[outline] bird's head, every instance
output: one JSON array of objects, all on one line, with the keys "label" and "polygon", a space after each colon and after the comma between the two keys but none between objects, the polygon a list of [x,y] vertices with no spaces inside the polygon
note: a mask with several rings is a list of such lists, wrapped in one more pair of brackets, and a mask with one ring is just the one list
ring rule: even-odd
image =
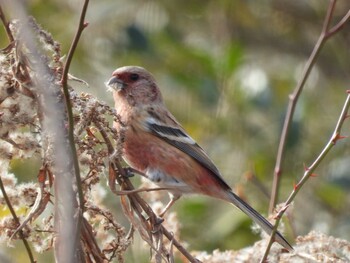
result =
[{"label": "bird's head", "polygon": [[112,76],[106,83],[107,87],[112,89],[114,94],[114,98],[117,104],[117,101],[127,103],[131,106],[148,105],[150,104],[162,102],[162,99],[160,91],[158,88],[155,80],[151,73],[141,67],[135,66],[125,66],[115,70],[112,74]]}]

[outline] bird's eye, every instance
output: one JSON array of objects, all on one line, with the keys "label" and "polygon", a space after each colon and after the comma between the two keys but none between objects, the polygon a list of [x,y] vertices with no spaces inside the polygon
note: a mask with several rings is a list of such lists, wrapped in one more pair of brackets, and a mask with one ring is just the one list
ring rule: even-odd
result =
[{"label": "bird's eye", "polygon": [[130,75],[130,80],[135,81],[139,79],[139,75],[135,73],[134,73]]}]

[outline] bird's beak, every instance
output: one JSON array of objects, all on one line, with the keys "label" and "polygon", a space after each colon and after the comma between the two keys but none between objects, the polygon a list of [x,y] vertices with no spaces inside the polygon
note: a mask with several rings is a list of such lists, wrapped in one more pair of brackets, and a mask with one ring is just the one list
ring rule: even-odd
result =
[{"label": "bird's beak", "polygon": [[118,78],[114,76],[111,78],[110,78],[106,84],[107,87],[111,88],[116,91],[123,90],[126,86],[126,85],[123,81]]}]

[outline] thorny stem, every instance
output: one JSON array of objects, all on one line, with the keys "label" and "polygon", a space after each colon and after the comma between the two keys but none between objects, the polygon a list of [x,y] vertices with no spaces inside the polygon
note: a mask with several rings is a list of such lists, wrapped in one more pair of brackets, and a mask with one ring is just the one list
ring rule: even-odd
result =
[{"label": "thorny stem", "polygon": [[[284,151],[289,129],[294,113],[297,101],[300,94],[315,62],[324,44],[328,39],[341,30],[350,18],[350,9],[347,13],[335,26],[329,29],[331,20],[335,6],[337,0],[332,0],[329,4],[322,31],[318,40],[306,64],[299,82],[294,91],[290,96],[290,99],[280,140],[274,172],[274,177],[269,210],[271,214],[276,204],[278,196],[279,186],[282,173],[282,162],[284,155]],[[274,240],[274,235],[276,234],[278,226],[282,216],[302,186],[312,174],[312,173],[323,159],[339,137],[338,138],[341,126],[347,116],[342,114],[347,112],[349,107],[349,94],[338,122],[334,133],[331,139],[319,156],[309,168],[308,168],[303,177],[297,185],[287,200],[284,208],[279,211],[267,248],[261,262],[265,262],[269,253],[271,247]]]},{"label": "thorny stem", "polygon": [[78,216],[77,227],[77,231],[76,242],[79,242],[80,236],[80,232],[82,221],[82,217],[84,210],[84,198],[81,181],[79,165],[76,148],[74,138],[74,121],[72,109],[68,87],[68,74],[70,65],[81,35],[83,31],[87,25],[85,22],[85,18],[89,1],[90,0],[85,0],[81,13],[78,28],[68,53],[66,62],[63,70],[61,82],[63,90],[68,118],[69,127],[68,128],[68,133],[70,146],[72,153],[73,162],[78,192],[80,212]]},{"label": "thorny stem", "polygon": [[267,249],[263,258],[261,262],[265,262],[263,261],[266,260],[269,250],[271,246],[274,241],[274,235],[276,231],[282,216],[288,207],[292,202],[301,188],[311,176],[313,176],[315,170],[319,165],[328,153],[333,147],[336,143],[336,142],[344,137],[340,136],[342,126],[347,117],[347,114],[349,110],[350,104],[350,91],[347,91],[348,94],[341,113],[338,119],[336,126],[332,135],[328,142],[321,152],[311,165],[305,169],[304,175],[294,188],[292,192],[285,203],[283,208],[279,211],[276,217],[277,218],[271,236]]},{"label": "thorny stem", "polygon": [[289,102],[285,119],[278,148],[274,173],[273,183],[269,208],[269,212],[272,213],[275,206],[277,202],[278,196],[279,186],[282,174],[282,162],[284,157],[284,153],[286,142],[288,136],[289,130],[293,117],[298,99],[302,91],[307,79],[320,52],[325,42],[331,37],[342,29],[346,23],[350,18],[350,10],[333,28],[329,29],[330,23],[333,13],[336,2],[336,0],[332,0],[329,5],[326,16],[324,22],[323,28],[318,40],[305,66],[300,79],[296,87],[293,92],[289,97]]}]

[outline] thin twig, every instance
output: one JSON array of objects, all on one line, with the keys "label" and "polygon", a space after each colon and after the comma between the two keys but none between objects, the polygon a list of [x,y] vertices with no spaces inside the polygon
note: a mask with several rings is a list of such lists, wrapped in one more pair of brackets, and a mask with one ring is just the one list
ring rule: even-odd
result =
[{"label": "thin twig", "polygon": [[63,88],[65,100],[66,107],[68,115],[69,131],[68,130],[70,145],[72,152],[73,159],[78,191],[80,204],[81,214],[84,210],[84,198],[82,189],[81,185],[81,181],[79,168],[79,164],[77,156],[76,149],[74,141],[74,121],[72,109],[68,87],[67,80],[68,82],[68,73],[70,65],[81,35],[83,30],[87,27],[87,23],[84,22],[89,0],[85,0],[82,10],[78,27],[76,34],[74,38],[67,56],[67,59],[63,70],[61,82]]},{"label": "thin twig", "polygon": [[114,193],[117,195],[128,195],[136,193],[146,192],[161,191],[168,190],[173,190],[173,188],[169,187],[162,187],[150,188],[143,187],[132,190],[122,190],[118,191],[118,190]]},{"label": "thin twig", "polygon": [[162,225],[161,224],[161,228],[163,232],[163,233],[167,238],[168,240],[172,242],[172,243],[178,250],[179,251],[192,263],[201,263],[201,261],[195,258],[181,245],[167,229]]},{"label": "thin twig", "polygon": [[293,92],[289,97],[289,102],[279,144],[278,149],[274,171],[274,175],[269,208],[269,211],[271,214],[277,202],[279,191],[279,186],[282,173],[282,162],[284,158],[284,153],[286,142],[288,136],[289,130],[293,117],[298,99],[301,93],[316,60],[326,40],[327,40],[336,33],[340,31],[349,19],[350,15],[350,10],[337,25],[330,30],[329,29],[330,22],[331,20],[336,2],[336,0],[332,0],[329,5],[327,10],[327,14],[325,18],[323,28],[318,40],[305,66],[300,79],[296,87]]},{"label": "thin twig", "polygon": [[0,6],[0,19],[1,19],[3,24],[8,38],[10,42],[13,42],[14,40],[14,38],[11,31],[9,27],[9,23],[6,18],[5,14],[3,12],[1,5]]},{"label": "thin twig", "polygon": [[341,113],[338,119],[336,126],[332,135],[328,142],[318,156],[310,166],[306,168],[303,176],[299,182],[295,186],[292,192],[285,203],[283,208],[279,211],[276,217],[276,221],[273,229],[269,243],[261,262],[265,262],[267,258],[270,249],[274,240],[274,235],[276,232],[280,221],[285,211],[295,198],[297,194],[309,178],[314,175],[314,171],[319,165],[328,153],[331,150],[338,140],[345,138],[346,137],[341,136],[341,129],[344,122],[347,118],[350,105],[350,90],[347,91],[348,94]]},{"label": "thin twig", "polygon": [[106,259],[104,255],[99,247],[94,235],[93,230],[91,226],[84,217],[83,219],[82,228],[82,239],[85,244],[86,244],[85,249],[87,250],[87,254],[90,254],[96,262],[105,262]]},{"label": "thin twig", "polygon": [[328,38],[330,37],[341,30],[345,26],[346,22],[350,20],[350,9],[345,16],[333,27],[327,32],[326,37]]},{"label": "thin twig", "polygon": [[[20,225],[20,222],[14,210],[6,192],[6,191],[2,180],[0,176],[0,188],[3,196],[12,216],[15,221],[17,225]],[[18,233],[23,242],[26,249],[31,263],[34,263],[35,261],[32,252],[28,243],[26,239],[23,234],[22,230],[21,229]]]},{"label": "thin twig", "polygon": [[88,25],[85,21],[85,18],[89,1],[90,0],[85,0],[81,13],[78,28],[68,53],[67,58],[63,70],[61,82],[63,89],[67,114],[68,116],[68,134],[70,147],[73,160],[74,169],[79,199],[79,205],[80,209],[77,221],[77,230],[75,240],[76,245],[80,239],[82,220],[82,216],[84,211],[84,198],[80,174],[79,164],[74,138],[74,121],[72,109],[68,87],[68,74],[71,62],[73,58],[74,53],[78,44],[80,37],[83,31]]}]

